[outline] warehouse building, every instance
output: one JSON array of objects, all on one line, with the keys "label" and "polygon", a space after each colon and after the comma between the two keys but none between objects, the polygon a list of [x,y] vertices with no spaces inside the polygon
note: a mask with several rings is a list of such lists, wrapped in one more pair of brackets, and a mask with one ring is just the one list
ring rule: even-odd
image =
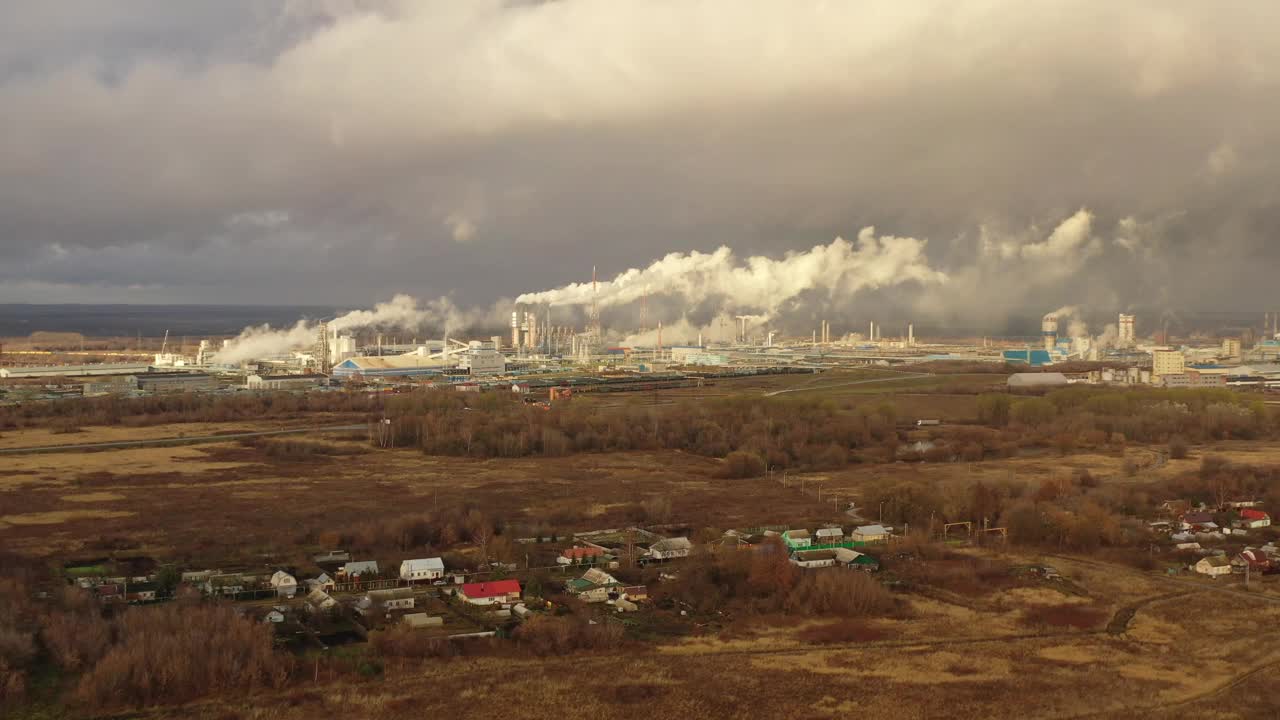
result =
[{"label": "warehouse building", "polygon": [[68,365],[37,367],[18,367],[0,368],[0,378],[14,378],[75,377],[110,375],[141,374],[151,372],[151,366],[146,363],[103,363],[104,364]]},{"label": "warehouse building", "polygon": [[415,354],[378,357],[352,357],[332,367],[333,377],[344,378],[358,375],[364,377],[405,377],[442,375],[446,365],[440,360]]},{"label": "warehouse building", "polygon": [[142,374],[137,376],[138,389],[146,392],[159,393],[213,390],[217,388],[217,382],[213,376],[203,373],[169,372],[165,373],[152,373]]},{"label": "warehouse building", "polygon": [[303,390],[328,385],[328,377],[321,374],[289,375],[249,375],[245,383],[247,388],[253,390]]}]

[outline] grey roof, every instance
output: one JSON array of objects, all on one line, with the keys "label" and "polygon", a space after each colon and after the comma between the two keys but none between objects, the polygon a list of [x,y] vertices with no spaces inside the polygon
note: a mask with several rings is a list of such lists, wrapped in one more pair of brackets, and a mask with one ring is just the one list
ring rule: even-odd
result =
[{"label": "grey roof", "polygon": [[652,551],[667,552],[677,550],[687,550],[692,548],[691,542],[685,537],[680,537],[676,538],[670,538],[661,540],[650,546]]},{"label": "grey roof", "polygon": [[379,572],[377,562],[375,561],[358,561],[346,563],[343,567],[344,572],[349,575],[362,575],[368,573],[376,574]]},{"label": "grey roof", "polygon": [[855,532],[864,535],[884,535],[888,534],[888,530],[884,526],[877,524],[873,525],[863,526],[856,528]]},{"label": "grey roof", "polygon": [[408,570],[412,570],[444,571],[444,565],[442,559],[438,557],[432,558],[404,560],[401,565],[401,572]]}]

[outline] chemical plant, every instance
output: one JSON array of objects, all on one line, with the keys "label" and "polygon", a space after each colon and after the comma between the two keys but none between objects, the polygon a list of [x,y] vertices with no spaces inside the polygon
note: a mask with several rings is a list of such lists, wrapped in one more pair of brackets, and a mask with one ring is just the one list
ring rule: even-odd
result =
[{"label": "chemical plant", "polygon": [[[576,324],[556,317],[569,311],[546,304],[517,304],[511,309],[508,333],[433,339],[406,338],[387,331],[408,329],[412,298],[399,298],[383,307],[400,311],[384,317],[363,311],[288,330],[249,329],[234,338],[200,340],[193,353],[172,350],[167,332],[159,350],[145,362],[39,365],[40,354],[0,354],[0,379],[25,382],[38,391],[86,395],[182,391],[299,390],[340,386],[450,385],[462,390],[588,387],[643,388],[697,383],[709,377],[818,371],[855,366],[904,366],[941,361],[1004,364],[1012,371],[1052,372],[1066,381],[1193,387],[1280,386],[1280,313],[1266,313],[1262,328],[1244,328],[1214,337],[1194,336],[1172,341],[1166,320],[1142,337],[1135,314],[1121,313],[1098,334],[1091,334],[1078,309],[1066,306],[1042,316],[1039,336],[1015,338],[919,338],[914,323],[904,323],[888,336],[878,320],[820,319],[806,336],[786,335],[765,316],[724,314],[700,328],[682,320],[675,332],[659,321],[649,328],[648,290],[639,297],[639,327],[609,329],[603,324],[595,269]],[[855,321],[866,333],[851,330]]]}]

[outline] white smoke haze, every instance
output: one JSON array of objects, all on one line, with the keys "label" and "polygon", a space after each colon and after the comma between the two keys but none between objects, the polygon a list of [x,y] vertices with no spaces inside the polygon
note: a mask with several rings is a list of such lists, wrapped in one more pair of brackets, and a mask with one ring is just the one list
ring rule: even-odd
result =
[{"label": "white smoke haze", "polygon": [[[731,343],[736,339],[740,326],[736,319],[726,314],[721,314],[704,324],[696,323],[686,315],[680,317],[673,322],[664,323],[661,333],[663,347],[696,344],[700,336],[704,343]],[[656,327],[645,331],[626,334],[621,341],[624,346],[652,347],[657,345],[659,332]],[[748,333],[759,329],[759,323],[754,325],[748,322]]]},{"label": "white smoke haze", "polygon": [[[871,307],[854,316],[867,294],[891,293],[875,300],[878,308],[895,301],[917,321],[945,322],[944,318],[1000,316],[1033,305],[1065,276],[1086,270],[1107,246],[1092,234],[1092,212],[1082,208],[1043,233],[1035,227],[1003,234],[983,225],[976,254],[960,257],[946,270],[934,266],[926,254],[928,240],[877,234],[872,226],[862,229],[853,243],[838,237],[830,243],[776,257],[757,255],[739,257],[727,246],[711,252],[671,253],[643,267],[629,269],[598,283],[580,282],[500,300],[487,307],[460,308],[447,296],[424,302],[403,293],[368,310],[356,310],[328,321],[331,332],[345,332],[364,328],[413,329],[428,326],[448,333],[505,332],[514,303],[528,307],[542,320],[547,308],[557,308],[552,314],[552,325],[579,324],[594,300],[602,310],[613,309],[608,335],[627,345],[656,345],[658,321],[664,322],[663,345],[694,343],[701,334],[705,342],[731,342],[741,334],[741,317],[747,317],[747,334],[756,338],[771,330],[803,338],[824,319],[832,323],[837,334],[868,320],[880,321]],[[313,346],[319,321],[302,320],[288,328],[255,327],[247,328],[214,358],[220,363],[235,363]],[[1044,315],[1057,317],[1062,337],[1089,339],[1085,308],[1066,304]],[[638,305],[648,297],[647,329],[637,331]],[[1132,220],[1119,225],[1119,238],[1133,237],[1140,226]],[[1118,239],[1111,245],[1127,256],[1136,244]],[[1108,326],[1100,342],[1114,343],[1115,326]],[[1149,244],[1152,230],[1142,229]]]},{"label": "white smoke haze", "polygon": [[817,290],[830,298],[846,298],[865,290],[912,282],[926,285],[946,283],[947,275],[930,267],[925,252],[927,241],[907,237],[877,236],[871,226],[861,230],[855,243],[838,237],[828,245],[818,245],[805,252],[791,252],[778,259],[758,255],[739,260],[730,248],[722,247],[713,252],[672,253],[643,268],[632,268],[593,287],[592,283],[574,283],[550,290],[519,295],[517,303],[559,306],[588,306],[595,300],[601,308],[637,302],[647,294],[672,296],[689,306],[715,301],[723,310],[741,315],[749,312],[771,316],[804,293]]},{"label": "white smoke haze", "polygon": [[[406,294],[398,294],[388,301],[375,305],[372,309],[352,311],[328,321],[329,333],[346,332],[367,328],[410,329],[428,326],[442,330],[446,334],[481,324],[494,322],[492,311],[459,309],[448,297],[437,298],[420,305],[418,300]],[[225,347],[214,354],[214,362],[222,364],[236,364],[241,362],[284,354],[294,350],[313,347],[317,339],[321,321],[302,319],[290,328],[277,329],[267,325],[246,328],[237,337],[230,340]]]}]

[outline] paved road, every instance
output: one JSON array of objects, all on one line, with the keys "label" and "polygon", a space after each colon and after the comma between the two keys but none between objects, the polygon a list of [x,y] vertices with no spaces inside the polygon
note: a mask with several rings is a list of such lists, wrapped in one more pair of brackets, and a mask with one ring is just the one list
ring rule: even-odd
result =
[{"label": "paved road", "polygon": [[223,442],[248,438],[282,435],[350,431],[367,429],[365,424],[313,427],[201,436],[156,438],[132,441],[123,441],[9,448],[0,448],[0,455],[10,454],[75,452],[172,445],[197,444],[215,442]]},{"label": "paved road", "polygon": [[829,385],[813,386],[803,386],[764,393],[765,398],[787,393],[820,391],[855,385],[889,382],[921,378],[935,377],[929,373],[912,373],[901,371],[884,370],[887,372],[900,372],[901,374],[895,376],[851,381]]}]

